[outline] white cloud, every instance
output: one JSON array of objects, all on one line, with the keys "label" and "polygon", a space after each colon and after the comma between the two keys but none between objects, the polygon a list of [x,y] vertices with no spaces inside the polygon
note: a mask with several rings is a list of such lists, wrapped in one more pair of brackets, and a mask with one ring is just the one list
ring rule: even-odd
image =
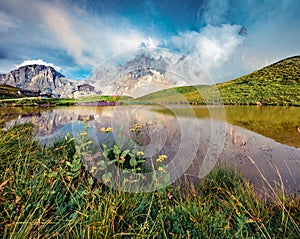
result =
[{"label": "white cloud", "polygon": [[[125,16],[120,15],[109,18],[111,12],[107,11],[100,16],[92,14],[80,8],[72,1],[55,0],[51,1],[27,0],[25,5],[23,0],[0,0],[1,4],[0,17],[0,29],[1,37],[0,52],[3,59],[0,71],[13,68],[16,60],[20,62],[26,59],[45,59],[65,67],[77,67],[86,68],[96,67],[105,60],[128,51],[135,50],[143,42],[145,46],[151,48],[155,46],[166,47],[170,49],[175,49],[182,53],[187,52],[199,63],[208,69],[211,74],[219,75],[218,79],[222,81],[230,78],[230,74],[236,76],[248,73],[265,65],[288,56],[300,54],[300,35],[298,30],[300,19],[298,12],[300,5],[300,0],[268,0],[260,1],[246,0],[242,1],[222,0],[208,0],[201,16],[203,24],[211,24],[197,31],[187,31],[160,42],[155,37],[146,35],[146,28],[138,29],[139,23],[134,26],[126,21]],[[248,31],[248,38],[238,35],[240,25],[223,24],[228,22],[240,24],[244,24]],[[67,51],[68,56],[64,56]],[[58,61],[57,57],[61,57]]]},{"label": "white cloud", "polygon": [[39,2],[36,6],[41,14],[42,20],[46,26],[54,35],[62,48],[66,49],[69,55],[70,55],[75,59],[76,63],[83,66],[88,65],[95,67],[106,59],[114,55],[129,51],[137,48],[142,41],[148,40],[140,31],[136,30],[127,24],[125,20],[119,19],[116,24],[115,19],[113,22],[109,23],[103,19],[101,17],[89,14],[81,9],[72,6],[72,10],[68,8],[60,3],[52,4],[45,2]]},{"label": "white cloud", "polygon": [[[296,55],[300,53],[300,35],[298,30],[300,21],[299,8],[300,10],[300,0],[268,0],[260,1],[246,0],[242,1],[220,0],[209,0],[203,16],[206,23],[214,25],[219,25],[228,21],[235,22],[240,22],[244,24],[248,31],[248,36],[241,48],[239,53],[244,65],[238,61],[239,66],[244,67],[244,74],[263,67],[286,57]],[[234,65],[237,72],[239,70],[238,65]]]},{"label": "white cloud", "polygon": [[213,68],[220,66],[230,60],[237,50],[240,45],[244,42],[245,39],[246,38],[238,34],[242,26],[225,24],[219,27],[217,26],[208,25],[199,32],[184,32],[177,36],[171,38],[170,45],[185,52],[187,52],[199,63],[208,69]]},{"label": "white cloud", "polygon": [[53,67],[56,71],[60,72],[61,70],[61,68],[51,63],[48,63],[42,60],[42,59],[39,59],[35,60],[26,60],[22,63],[19,65],[15,65],[16,69],[17,68],[24,66],[36,64],[39,65],[43,65]]},{"label": "white cloud", "polygon": [[249,63],[251,63],[253,69],[257,69],[265,66],[290,56],[299,55],[300,53],[300,35],[298,30],[300,21],[300,15],[297,13],[300,8],[300,1],[285,1],[281,3],[280,7],[273,10],[272,17],[267,18],[263,21],[256,22],[254,25],[249,28],[249,35],[246,42],[249,48],[245,53],[244,56]]}]

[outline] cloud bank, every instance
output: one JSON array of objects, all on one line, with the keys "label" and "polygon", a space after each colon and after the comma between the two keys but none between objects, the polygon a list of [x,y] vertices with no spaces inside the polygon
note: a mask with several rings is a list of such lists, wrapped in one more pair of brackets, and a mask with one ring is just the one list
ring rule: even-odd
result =
[{"label": "cloud bank", "polygon": [[97,16],[89,14],[81,9],[75,7],[72,12],[67,10],[69,9],[60,4],[55,5],[42,2],[37,5],[37,7],[42,14],[42,18],[46,26],[54,35],[59,44],[62,48],[66,49],[68,54],[73,57],[74,61],[81,66],[88,65],[95,67],[110,56],[122,53],[137,48],[139,44],[143,41],[147,42],[152,40],[148,36],[144,35],[138,30],[131,26],[129,26],[125,19],[120,18],[118,22],[110,21],[104,17]]},{"label": "cloud bank", "polygon": [[185,32],[171,38],[170,43],[169,42],[171,48],[179,49],[182,51],[186,52],[202,65],[206,68],[218,67],[220,66],[232,58],[233,54],[237,51],[238,47],[247,39],[239,34],[242,26],[225,24],[220,26],[215,26],[209,25],[204,28],[199,32]]},{"label": "cloud bank", "polygon": [[[70,65],[85,67],[92,69],[108,58],[121,53],[135,49],[143,42],[148,43],[150,38],[138,30],[131,26],[121,17],[118,21],[107,19],[103,16],[93,15],[69,3],[61,1],[49,2],[51,1],[42,1],[28,0],[21,12],[18,7],[25,3],[21,0],[7,1],[3,5],[6,11],[11,13],[16,17],[6,21],[3,20],[7,14],[0,10],[0,26],[6,26],[6,37],[2,39],[12,44],[5,48],[0,46],[3,49],[14,56],[14,61],[23,61],[29,59],[41,58],[41,54],[48,56],[44,61],[54,62],[55,65],[60,65],[61,69],[70,68]],[[58,57],[58,54],[65,54],[64,58],[68,58],[69,63],[66,66],[63,58]],[[4,29],[0,28],[0,35],[4,33]],[[17,26],[13,30],[12,26]],[[21,64],[12,64],[16,66]],[[36,50],[33,53],[32,49]]]},{"label": "cloud bank", "polygon": [[[56,66],[60,66],[62,73],[69,77],[84,75],[107,59],[139,47],[162,47],[182,53],[187,53],[212,74],[214,74],[217,81],[223,81],[250,72],[280,59],[293,55],[300,54],[300,34],[298,30],[300,22],[300,0],[217,0],[187,1],[183,2],[179,0],[169,1],[138,1],[104,0],[100,1],[88,0],[51,0],[47,1],[35,0],[0,0],[0,73],[5,72],[29,59],[41,59],[45,62],[51,62]],[[247,27],[248,36],[240,35],[239,30],[243,26]]]}]

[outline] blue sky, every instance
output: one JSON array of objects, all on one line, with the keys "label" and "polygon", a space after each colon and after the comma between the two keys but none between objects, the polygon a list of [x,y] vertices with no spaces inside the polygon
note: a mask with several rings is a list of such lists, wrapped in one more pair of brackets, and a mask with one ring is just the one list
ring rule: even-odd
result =
[{"label": "blue sky", "polygon": [[[224,81],[253,71],[283,58],[300,54],[300,0],[190,0],[184,1],[174,0],[132,1],[111,0],[0,0],[0,73],[5,73],[21,65],[33,63],[40,63],[52,65],[67,77],[75,79],[85,78],[91,71],[105,60],[131,50],[137,49],[143,43],[148,47],[163,47],[171,51],[188,54],[212,75],[216,82]],[[247,34],[239,34],[242,27],[245,27]]]}]

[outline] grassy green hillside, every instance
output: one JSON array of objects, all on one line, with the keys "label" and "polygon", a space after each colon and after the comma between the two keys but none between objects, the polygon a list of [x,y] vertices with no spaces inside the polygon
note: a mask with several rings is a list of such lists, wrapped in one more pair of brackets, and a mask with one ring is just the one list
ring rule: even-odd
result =
[{"label": "grassy green hillside", "polygon": [[179,102],[178,98],[182,97],[181,102],[183,101],[191,103],[196,102],[201,104],[205,102],[210,103],[217,103],[219,98],[217,92],[219,92],[224,104],[235,104],[252,105],[256,104],[273,105],[291,105],[300,106],[300,56],[297,56],[288,58],[244,76],[227,82],[218,84],[212,87],[197,86],[179,87],[157,92],[135,99],[135,101],[145,101],[156,102],[175,103]]},{"label": "grassy green hillside", "polygon": [[288,58],[271,65],[247,75],[234,80],[219,84],[217,86],[225,103],[250,104],[255,104],[260,101],[262,104],[281,105],[300,105],[300,56],[296,56],[294,57]]},{"label": "grassy green hillside", "polygon": [[3,106],[10,106],[8,107],[17,106],[23,106],[21,107],[28,106],[64,106],[73,105],[96,102],[101,101],[113,102],[124,101],[131,99],[131,97],[125,96],[107,96],[103,95],[103,96],[94,95],[92,96],[82,97],[77,99],[69,98],[48,98],[34,97],[30,97],[18,98],[14,97],[2,99],[0,97],[0,107]]},{"label": "grassy green hillside", "polygon": [[19,88],[3,84],[0,84],[0,99],[5,99],[20,98],[20,95],[18,94]]},{"label": "grassy green hillside", "polygon": [[189,86],[177,87],[163,90],[152,93],[146,95],[132,100],[132,102],[148,102],[155,103],[159,102],[170,103],[188,103],[193,102],[195,101],[200,102],[204,101],[202,97],[200,96],[199,92],[205,91],[211,87],[207,85],[198,85],[196,86]]}]

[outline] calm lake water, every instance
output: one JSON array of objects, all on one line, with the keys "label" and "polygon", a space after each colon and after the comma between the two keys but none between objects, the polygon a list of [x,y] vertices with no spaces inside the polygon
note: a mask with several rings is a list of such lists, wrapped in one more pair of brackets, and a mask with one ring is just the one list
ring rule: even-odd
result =
[{"label": "calm lake water", "polygon": [[140,106],[95,107],[88,106],[60,107],[48,109],[26,108],[0,108],[1,118],[5,120],[2,128],[9,129],[15,125],[27,122],[33,122],[36,126],[36,138],[42,145],[50,145],[62,138],[69,132],[73,135],[78,135],[84,128],[84,120],[88,120],[90,126],[89,133],[99,145],[106,139],[103,134],[98,130],[102,127],[114,127],[114,132],[108,136],[117,141],[133,138],[130,128],[136,123],[140,123],[143,127],[141,138],[144,144],[142,149],[148,158],[158,154],[168,154],[167,162],[173,181],[183,174],[195,179],[203,177],[218,163],[222,163],[238,168],[246,178],[251,180],[260,191],[268,190],[268,183],[279,186],[284,185],[287,190],[299,193],[300,177],[300,135],[297,129],[300,125],[300,108],[294,107],[271,107],[239,106],[213,107],[181,105],[173,106],[146,105]]}]

